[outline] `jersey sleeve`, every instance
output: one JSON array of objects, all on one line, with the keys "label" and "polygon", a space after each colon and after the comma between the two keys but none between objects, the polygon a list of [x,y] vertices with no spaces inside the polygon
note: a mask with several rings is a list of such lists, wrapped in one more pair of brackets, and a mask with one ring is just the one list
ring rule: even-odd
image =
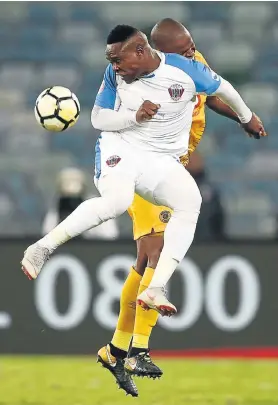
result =
[{"label": "jersey sleeve", "polygon": [[197,93],[204,93],[210,95],[214,93],[218,88],[220,86],[221,80],[220,76],[210,69],[209,67],[202,63],[197,61],[191,60],[191,65],[187,72],[193,81],[195,85]]},{"label": "jersey sleeve", "polygon": [[116,89],[116,77],[111,64],[109,64],[106,69],[103,80],[97,95],[95,102],[95,106],[101,107],[101,108],[114,110],[115,105],[116,101],[117,90]]},{"label": "jersey sleeve", "polygon": [[191,59],[188,59],[182,56],[174,54],[168,54],[166,58],[166,63],[178,68],[191,78],[194,83],[197,93],[204,93],[210,95],[214,93],[218,88],[221,82],[221,77],[214,72],[209,67],[202,63]]}]

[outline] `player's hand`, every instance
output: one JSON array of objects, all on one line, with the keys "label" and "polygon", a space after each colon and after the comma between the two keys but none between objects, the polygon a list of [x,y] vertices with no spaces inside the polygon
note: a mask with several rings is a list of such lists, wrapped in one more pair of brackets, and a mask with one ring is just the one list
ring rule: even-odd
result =
[{"label": "player's hand", "polygon": [[159,104],[155,104],[150,101],[147,100],[143,102],[136,114],[136,121],[139,123],[149,120],[155,115],[160,107],[160,105]]},{"label": "player's hand", "polygon": [[253,137],[256,139],[260,139],[260,137],[264,137],[268,135],[267,134],[261,120],[254,112],[251,119],[248,123],[242,124],[241,125],[241,126],[247,133],[249,137]]}]

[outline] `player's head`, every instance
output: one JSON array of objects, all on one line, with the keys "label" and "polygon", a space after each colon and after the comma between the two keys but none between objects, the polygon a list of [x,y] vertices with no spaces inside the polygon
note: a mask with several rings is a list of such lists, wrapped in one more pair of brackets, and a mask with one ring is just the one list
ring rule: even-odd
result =
[{"label": "player's head", "polygon": [[130,82],[137,78],[143,73],[145,65],[145,57],[149,54],[151,49],[146,36],[134,27],[127,25],[117,25],[109,34],[107,38],[106,57],[112,65],[114,71],[122,77],[125,81]]},{"label": "player's head", "polygon": [[168,18],[166,18],[157,23],[153,28],[151,32],[151,40],[153,44],[154,48],[167,53],[176,53],[184,56],[188,58],[193,58],[196,50],[195,44],[189,32],[182,24],[175,20]]}]

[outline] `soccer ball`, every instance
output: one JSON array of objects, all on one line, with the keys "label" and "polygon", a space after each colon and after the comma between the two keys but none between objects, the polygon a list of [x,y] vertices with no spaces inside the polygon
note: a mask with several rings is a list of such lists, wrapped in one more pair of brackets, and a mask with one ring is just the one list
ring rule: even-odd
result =
[{"label": "soccer ball", "polygon": [[72,126],[77,122],[80,112],[80,105],[78,99],[74,93],[73,93],[67,88],[60,86],[56,86],[45,89],[37,98],[34,109],[37,122],[47,130],[58,132],[63,131]]}]

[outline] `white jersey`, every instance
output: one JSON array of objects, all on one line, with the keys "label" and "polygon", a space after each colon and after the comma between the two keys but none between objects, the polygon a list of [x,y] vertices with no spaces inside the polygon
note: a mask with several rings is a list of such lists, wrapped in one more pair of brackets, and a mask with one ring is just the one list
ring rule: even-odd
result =
[{"label": "white jersey", "polygon": [[[128,84],[113,71],[111,64],[107,67],[102,85],[96,99],[95,106],[105,109],[111,109],[119,111],[137,111],[146,99],[161,106],[157,113],[151,120],[141,123],[136,123],[131,127],[118,131],[113,132],[129,143],[144,150],[164,153],[179,157],[187,152],[192,121],[192,115],[196,99],[195,95],[200,93],[211,94],[217,90],[221,81],[220,77],[203,64],[176,54],[166,54],[157,52],[161,60],[159,67],[152,73]],[[102,136],[111,136],[111,132],[102,132]]]}]

